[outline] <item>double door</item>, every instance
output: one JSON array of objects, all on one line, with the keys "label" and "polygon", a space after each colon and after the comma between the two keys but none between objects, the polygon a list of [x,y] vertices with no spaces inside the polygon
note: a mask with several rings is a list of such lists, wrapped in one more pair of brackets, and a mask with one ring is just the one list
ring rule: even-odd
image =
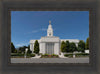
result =
[{"label": "double door", "polygon": [[48,42],[50,43],[46,43],[46,51],[45,49],[46,53],[47,54],[51,55],[54,54],[54,43]]}]

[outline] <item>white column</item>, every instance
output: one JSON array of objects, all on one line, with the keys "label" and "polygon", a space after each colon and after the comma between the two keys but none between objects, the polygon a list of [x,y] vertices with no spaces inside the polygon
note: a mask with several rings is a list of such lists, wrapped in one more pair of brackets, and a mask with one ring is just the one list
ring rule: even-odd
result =
[{"label": "white column", "polygon": [[30,49],[32,52],[33,53],[34,48],[34,44],[32,42],[30,45]]},{"label": "white column", "polygon": [[45,43],[42,43],[42,47],[41,51],[42,49],[42,54],[45,54],[45,48],[46,50],[45,45]]},{"label": "white column", "polygon": [[42,53],[42,43],[39,44],[40,49],[39,53]]}]

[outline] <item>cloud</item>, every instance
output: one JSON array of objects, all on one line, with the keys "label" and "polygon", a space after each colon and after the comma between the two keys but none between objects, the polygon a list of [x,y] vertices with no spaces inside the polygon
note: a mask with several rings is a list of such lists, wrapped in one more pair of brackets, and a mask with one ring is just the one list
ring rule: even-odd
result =
[{"label": "cloud", "polygon": [[42,28],[41,31],[46,31],[47,29],[46,28]]},{"label": "cloud", "polygon": [[28,45],[28,43],[21,43],[14,45],[17,47],[24,46]]},{"label": "cloud", "polygon": [[30,32],[25,33],[25,34],[29,34],[36,33],[42,31],[47,31],[47,29],[45,28],[41,28],[43,29],[34,30]]},{"label": "cloud", "polygon": [[39,31],[40,30],[35,30],[30,33],[35,33]]}]

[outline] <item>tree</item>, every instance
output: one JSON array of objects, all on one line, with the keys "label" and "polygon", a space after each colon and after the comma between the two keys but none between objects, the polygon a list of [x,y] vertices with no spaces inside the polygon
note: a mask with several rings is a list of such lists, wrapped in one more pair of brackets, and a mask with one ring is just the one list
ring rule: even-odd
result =
[{"label": "tree", "polygon": [[66,52],[70,52],[70,45],[69,41],[66,41]]},{"label": "tree", "polygon": [[77,50],[76,44],[73,42],[70,43],[70,49],[69,47],[71,53],[72,52],[73,52]]},{"label": "tree", "polygon": [[39,48],[39,44],[37,40],[36,39],[34,46],[34,53],[38,54],[40,49]]},{"label": "tree", "polygon": [[78,51],[84,52],[85,48],[85,42],[82,40],[80,40],[78,44]]},{"label": "tree", "polygon": [[67,48],[66,47],[66,43],[63,41],[62,40],[61,46],[61,50],[62,52],[66,52]]},{"label": "tree", "polygon": [[85,48],[85,49],[89,49],[89,36],[86,41]]},{"label": "tree", "polygon": [[11,53],[14,53],[16,50],[14,45],[12,41],[11,43]]},{"label": "tree", "polygon": [[19,53],[25,53],[25,48],[26,50],[27,46],[21,46],[23,47],[19,47]]},{"label": "tree", "polygon": [[30,45],[28,45],[28,49],[27,53],[30,54],[33,52],[30,50]]}]

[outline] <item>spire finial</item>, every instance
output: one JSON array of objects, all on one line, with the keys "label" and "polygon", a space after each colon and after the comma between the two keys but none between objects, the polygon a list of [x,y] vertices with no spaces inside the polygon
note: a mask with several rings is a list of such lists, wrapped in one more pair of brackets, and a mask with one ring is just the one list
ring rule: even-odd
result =
[{"label": "spire finial", "polygon": [[49,19],[49,24],[51,24],[51,21]]}]

